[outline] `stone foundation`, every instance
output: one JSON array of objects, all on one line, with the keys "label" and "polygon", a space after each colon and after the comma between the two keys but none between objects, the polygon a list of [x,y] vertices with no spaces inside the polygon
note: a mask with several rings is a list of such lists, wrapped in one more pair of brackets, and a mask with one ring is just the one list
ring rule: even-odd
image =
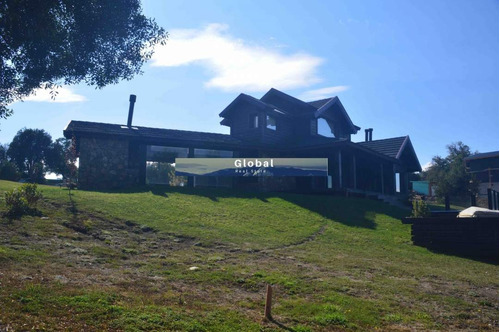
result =
[{"label": "stone foundation", "polygon": [[[129,153],[130,148],[128,140],[91,138],[81,137],[79,144],[79,161],[78,184],[79,188],[84,189],[106,189],[130,187],[141,183],[141,173],[140,162],[130,163],[136,167],[130,168]],[[145,169],[145,157],[143,164]]]}]

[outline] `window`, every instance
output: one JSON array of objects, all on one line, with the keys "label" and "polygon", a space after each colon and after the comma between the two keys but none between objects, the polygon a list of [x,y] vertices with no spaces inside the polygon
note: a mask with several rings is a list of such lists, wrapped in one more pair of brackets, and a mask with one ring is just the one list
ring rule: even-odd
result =
[{"label": "window", "polygon": [[233,151],[221,150],[201,149],[195,148],[194,151],[194,157],[197,158],[232,158],[233,156]]},{"label": "window", "polygon": [[259,126],[258,115],[254,114],[252,114],[251,116],[250,114],[250,118],[249,125],[250,123],[250,128],[258,128]]},{"label": "window", "polygon": [[318,118],[317,121],[317,134],[321,136],[333,138],[336,136],[333,133],[329,123],[323,118]]},{"label": "window", "polygon": [[267,128],[272,130],[276,130],[276,122],[275,118],[268,115],[266,117],[266,126]]}]

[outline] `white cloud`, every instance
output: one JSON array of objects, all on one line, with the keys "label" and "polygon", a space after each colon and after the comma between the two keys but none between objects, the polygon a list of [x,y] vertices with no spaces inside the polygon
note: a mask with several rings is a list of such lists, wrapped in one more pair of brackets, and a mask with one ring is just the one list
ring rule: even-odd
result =
[{"label": "white cloud", "polygon": [[35,90],[33,94],[23,99],[24,101],[43,102],[62,103],[81,102],[86,101],[86,98],[73,92],[70,88],[64,87],[60,87],[55,89],[58,94],[54,94],[54,98],[52,98],[51,91],[50,89],[40,88]]},{"label": "white cloud", "polygon": [[323,99],[335,96],[338,93],[346,90],[349,89],[349,86],[334,86],[330,87],[327,87],[319,89],[311,90],[307,91],[303,93],[298,98],[302,100],[309,101]]},{"label": "white cloud", "polygon": [[231,36],[227,32],[228,26],[219,24],[212,24],[201,30],[170,30],[170,38],[165,45],[159,46],[152,58],[152,66],[173,67],[194,64],[200,65],[208,70],[213,76],[204,84],[208,87],[218,88],[227,91],[246,92],[265,91],[272,87],[279,89],[289,89],[305,87],[321,81],[315,72],[324,59],[304,53],[285,54],[274,48],[269,48],[249,43]]},{"label": "white cloud", "polygon": [[432,161],[428,162],[422,166],[422,171],[426,171],[432,166],[432,162],[430,162]]}]

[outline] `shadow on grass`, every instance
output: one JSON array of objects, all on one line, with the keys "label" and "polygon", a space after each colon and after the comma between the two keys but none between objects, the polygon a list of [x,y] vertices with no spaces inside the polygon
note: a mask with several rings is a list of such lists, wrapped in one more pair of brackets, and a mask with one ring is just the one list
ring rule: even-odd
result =
[{"label": "shadow on grass", "polygon": [[325,218],[353,227],[360,227],[370,229],[376,229],[376,224],[373,217],[377,214],[385,214],[398,220],[405,216],[408,212],[403,210],[374,200],[362,198],[349,198],[342,196],[310,194],[304,194],[277,192],[264,192],[245,190],[236,190],[228,188],[184,187],[174,187],[163,185],[148,185],[138,187],[119,190],[102,190],[97,192],[108,193],[151,193],[157,196],[168,198],[170,194],[177,194],[201,196],[209,199],[215,203],[224,198],[234,198],[257,199],[267,204],[270,198],[279,198],[318,214]]},{"label": "shadow on grass", "polygon": [[294,329],[284,325],[273,318],[272,318],[268,321],[276,325],[280,328],[287,331],[295,332],[297,330],[294,330]]},{"label": "shadow on grass", "polygon": [[26,208],[26,209],[19,211],[7,211],[1,214],[1,216],[5,218],[10,222],[14,220],[19,220],[24,216],[28,216],[39,217],[43,216],[42,212],[36,208]]},{"label": "shadow on grass", "polygon": [[499,255],[498,250],[488,255],[483,253],[484,254],[479,254],[471,252],[463,251],[459,250],[447,249],[429,248],[424,246],[420,246],[425,248],[431,252],[437,254],[443,254],[449,256],[453,256],[472,260],[488,264],[495,265],[499,265]]},{"label": "shadow on grass", "polygon": [[85,226],[85,225],[79,216],[79,211],[77,207],[77,205],[74,199],[73,200],[73,195],[74,195],[71,190],[68,190],[69,203],[70,203],[67,209],[71,214],[71,220],[69,221],[64,221],[63,224],[64,226],[74,230],[75,231],[80,233],[87,234],[89,230],[87,226]]}]

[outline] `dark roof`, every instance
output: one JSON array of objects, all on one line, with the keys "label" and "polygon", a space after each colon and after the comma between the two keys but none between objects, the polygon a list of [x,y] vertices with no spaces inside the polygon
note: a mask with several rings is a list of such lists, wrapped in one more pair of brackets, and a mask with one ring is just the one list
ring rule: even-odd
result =
[{"label": "dark roof", "polygon": [[[328,117],[328,113],[332,115],[335,110],[340,111],[342,115],[346,121],[347,125],[350,126],[352,134],[356,134],[361,128],[355,125],[354,124],[347,113],[343,105],[338,97],[334,97],[327,100],[315,113],[315,118],[324,117]],[[333,106],[337,106],[336,108]]]},{"label": "dark roof", "polygon": [[356,143],[361,145],[377,152],[394,158],[398,158],[401,151],[404,143],[408,136],[402,136],[404,137],[399,137],[384,139],[368,141],[369,142],[362,142]]},{"label": "dark roof", "polygon": [[498,158],[499,156],[499,151],[494,151],[492,152],[478,153],[465,158],[465,160],[471,160],[489,158]]},{"label": "dark roof", "polygon": [[317,109],[321,108],[323,106],[328,102],[334,98],[332,97],[333,98],[329,98],[313,101],[307,103],[309,104]]},{"label": "dark roof", "polygon": [[369,149],[401,161],[404,160],[408,167],[408,171],[422,171],[421,166],[410,139],[409,136],[402,136],[404,137],[399,137],[356,143]]},{"label": "dark roof", "polygon": [[[159,144],[176,144],[173,146],[189,146],[194,144],[202,149],[204,147],[209,148],[248,149],[262,148],[280,150],[286,151],[300,149],[317,149],[328,148],[338,144],[350,144],[354,147],[358,147],[364,149],[382,157],[393,159],[393,158],[377,151],[363,146],[357,143],[353,143],[347,140],[340,140],[336,138],[331,138],[318,136],[284,145],[278,144],[265,144],[253,142],[246,142],[229,135],[223,134],[178,130],[153,128],[148,127],[134,126],[130,128],[124,125],[92,122],[80,121],[71,121],[64,131],[64,136],[67,138],[86,136],[90,137],[103,136],[117,138],[132,138],[152,145]],[[367,142],[370,143],[377,141]]]},{"label": "dark roof", "polygon": [[[257,107],[264,110],[265,109],[272,112],[276,113],[279,115],[286,115],[290,113],[274,105],[267,103],[248,95],[241,93],[238,97],[233,100],[219,115],[221,117],[227,117],[229,113],[236,109],[239,103],[248,103]],[[225,125],[227,124],[222,124]]]},{"label": "dark roof", "polygon": [[294,114],[300,116],[300,115],[309,114],[316,110],[312,105],[285,93],[274,88],[271,88],[265,95],[260,98],[260,101],[269,104],[275,105],[282,109],[286,109],[289,113]]},{"label": "dark roof", "polygon": [[125,125],[92,122],[80,121],[71,121],[65,129],[63,134],[67,138],[71,138],[73,134],[97,134],[127,137],[164,140],[187,141],[228,144],[241,144],[242,141],[229,135],[224,134],[201,132],[178,130],[153,128],[147,127],[133,126],[129,128]]}]

